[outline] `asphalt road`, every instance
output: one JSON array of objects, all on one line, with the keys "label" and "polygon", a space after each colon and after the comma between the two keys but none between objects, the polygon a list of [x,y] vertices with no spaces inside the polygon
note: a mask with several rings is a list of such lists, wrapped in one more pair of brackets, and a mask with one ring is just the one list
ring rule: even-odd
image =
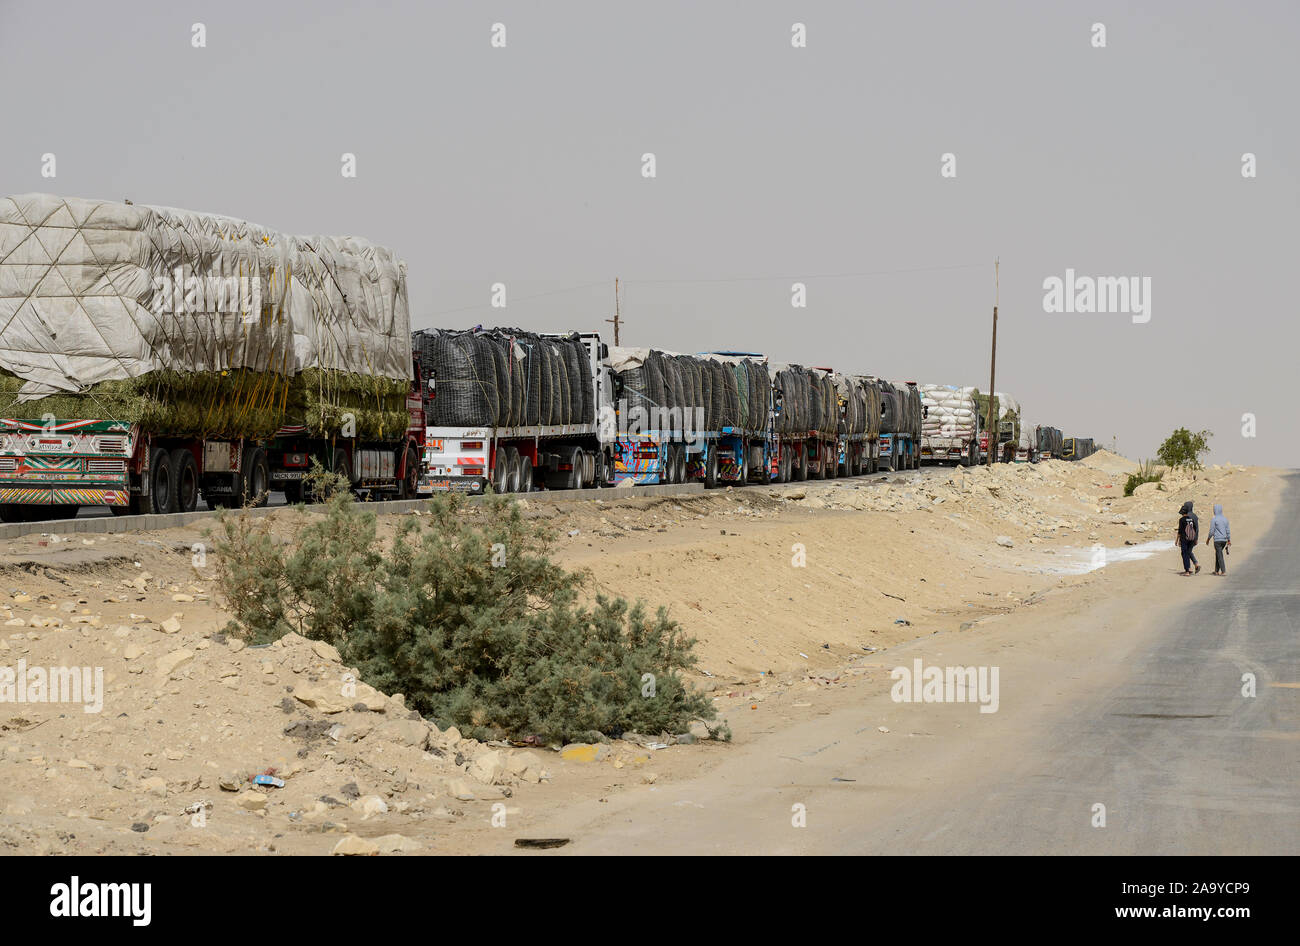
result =
[{"label": "asphalt road", "polygon": [[[1200,576],[1180,579],[1174,548],[1157,560],[1126,565],[1084,590],[1011,616],[980,634],[930,636],[885,652],[881,669],[923,658],[927,665],[999,665],[1001,707],[985,716],[972,704],[898,704],[878,681],[834,705],[831,693],[804,695],[823,715],[770,729],[724,751],[724,761],[691,779],[629,789],[596,803],[579,803],[548,816],[529,833],[572,838],[571,853],[1074,854],[1296,854],[1300,846],[1300,474],[1289,474],[1272,528],[1262,541],[1240,534],[1255,547],[1239,569],[1230,556],[1228,578],[1212,578],[1213,550]],[[1255,696],[1243,696],[1243,674],[1254,674]]]}]

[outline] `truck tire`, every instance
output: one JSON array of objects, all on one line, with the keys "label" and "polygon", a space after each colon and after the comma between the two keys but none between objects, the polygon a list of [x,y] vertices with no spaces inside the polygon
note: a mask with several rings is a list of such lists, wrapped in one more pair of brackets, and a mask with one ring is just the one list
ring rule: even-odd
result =
[{"label": "truck tire", "polygon": [[689,471],[689,456],[685,445],[681,444],[678,450],[678,459],[677,482],[684,484],[690,482]]},{"label": "truck tire", "polygon": [[508,448],[497,446],[493,463],[492,486],[494,492],[499,493],[507,492],[511,468],[508,453]]},{"label": "truck tire", "polygon": [[283,488],[286,504],[291,505],[298,505],[304,503],[304,489],[302,481],[285,481]]},{"label": "truck tire", "polygon": [[522,493],[527,493],[533,491],[533,465],[531,457],[521,454],[518,468],[519,470],[519,486],[518,491]]},{"label": "truck tire", "polygon": [[248,507],[255,508],[267,505],[269,498],[269,469],[265,451],[255,446],[245,446],[234,504],[237,508]]},{"label": "truck tire", "polygon": [[599,488],[610,488],[614,486],[614,479],[616,468],[612,458],[602,449],[596,453],[596,483]]},{"label": "truck tire", "polygon": [[[809,472],[808,456],[806,447],[798,452],[797,462],[794,479],[798,482],[803,482],[807,480]],[[792,455],[792,464],[795,463],[795,459]]]},{"label": "truck tire", "polygon": [[398,499],[412,499],[418,497],[419,462],[417,454],[413,447],[408,445],[405,450],[405,470],[402,478],[398,485]]},{"label": "truck tire", "polygon": [[155,447],[150,452],[149,466],[146,472],[148,479],[149,493],[146,512],[160,514],[175,512],[175,485],[171,455],[165,448]]},{"label": "truck tire", "polygon": [[718,484],[720,463],[716,444],[711,444],[706,447],[707,453],[707,458],[705,461],[705,472],[704,481],[706,489],[716,488]]},{"label": "truck tire", "polygon": [[520,457],[516,448],[511,446],[503,448],[505,472],[504,483],[499,487],[499,491],[505,493],[513,493],[518,491],[519,487]]},{"label": "truck tire", "polygon": [[171,450],[171,463],[172,467],[174,504],[177,512],[193,512],[197,507],[199,492],[199,473],[197,463],[189,449],[181,447]]},{"label": "truck tire", "polygon": [[[585,453],[579,446],[566,449],[565,461],[571,468],[555,478],[559,488],[571,490],[581,489],[584,484],[585,474]],[[549,480],[547,486],[551,485]]]}]

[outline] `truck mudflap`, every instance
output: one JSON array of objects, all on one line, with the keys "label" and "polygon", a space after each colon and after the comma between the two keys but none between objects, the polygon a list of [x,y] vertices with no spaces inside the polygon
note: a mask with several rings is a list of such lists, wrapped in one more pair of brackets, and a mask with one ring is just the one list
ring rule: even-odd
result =
[{"label": "truck mudflap", "polygon": [[438,492],[460,492],[473,495],[485,494],[488,478],[479,476],[461,476],[435,475],[425,477],[420,480],[417,487],[418,495],[428,496]]}]

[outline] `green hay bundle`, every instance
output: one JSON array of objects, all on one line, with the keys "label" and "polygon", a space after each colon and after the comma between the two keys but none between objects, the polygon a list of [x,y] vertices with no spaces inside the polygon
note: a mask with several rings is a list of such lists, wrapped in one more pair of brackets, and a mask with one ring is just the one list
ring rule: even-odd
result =
[{"label": "green hay bundle", "polygon": [[0,370],[0,417],[39,421],[51,413],[58,419],[104,419],[137,423],[154,432],[169,436],[221,439],[270,437],[283,426],[300,424],[317,436],[341,435],[348,414],[354,417],[356,436],[361,439],[394,439],[409,426],[405,400],[409,385],[405,380],[370,377],[345,372],[311,369],[291,378],[275,373],[240,369],[227,372],[190,372],[156,371],[135,379],[101,382],[81,394],[60,393],[22,403],[16,399],[23,380]]}]

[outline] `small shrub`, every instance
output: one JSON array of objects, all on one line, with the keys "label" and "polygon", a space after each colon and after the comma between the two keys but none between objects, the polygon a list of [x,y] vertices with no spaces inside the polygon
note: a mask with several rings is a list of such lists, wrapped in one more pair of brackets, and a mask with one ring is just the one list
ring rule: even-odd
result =
[{"label": "small shrub", "polygon": [[351,484],[346,476],[339,472],[327,470],[316,457],[312,457],[309,471],[303,476],[302,483],[303,497],[309,497],[315,502],[326,502],[338,493],[350,491]]},{"label": "small shrub", "polygon": [[1125,497],[1132,496],[1137,486],[1150,482],[1160,482],[1163,478],[1164,472],[1156,470],[1154,463],[1148,460],[1143,460],[1139,470],[1128,477],[1124,490]]},{"label": "small shrub", "polygon": [[[651,616],[642,604],[597,594],[589,605],[581,602],[591,580],[585,572],[566,572],[548,557],[555,537],[545,526],[524,519],[516,502],[491,495],[473,507],[456,495],[431,499],[421,519],[404,518],[386,549],[377,542],[375,516],[359,507],[345,489],[332,496],[321,516],[301,512],[287,543],[276,544],[265,519],[251,524],[233,516],[220,519],[223,538],[217,543],[219,586],[233,618],[231,632],[260,643],[292,631],[336,645],[344,661],[380,691],[404,693],[408,704],[443,727],[453,725],[477,739],[537,735],[549,740],[587,739],[634,730],[647,733],[684,731],[692,719],[713,719],[712,701],[688,688],[679,673],[695,665],[694,643],[661,607]],[[653,696],[642,695],[646,673],[654,676]]]}]

